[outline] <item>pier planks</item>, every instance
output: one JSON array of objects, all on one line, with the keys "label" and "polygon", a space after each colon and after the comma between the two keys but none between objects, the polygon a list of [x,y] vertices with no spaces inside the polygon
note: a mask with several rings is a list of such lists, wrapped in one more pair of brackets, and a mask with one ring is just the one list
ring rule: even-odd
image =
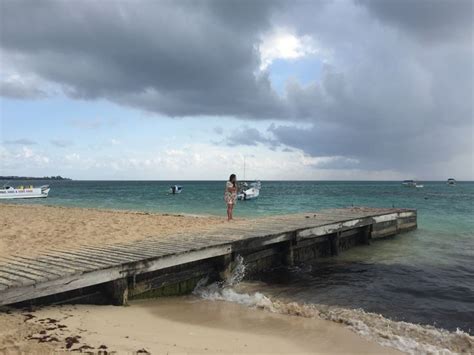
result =
[{"label": "pier planks", "polygon": [[302,248],[306,241],[326,240],[331,235],[350,235],[353,231],[370,228],[372,238],[383,237],[396,234],[401,231],[414,229],[417,225],[416,210],[363,208],[334,209],[315,212],[253,219],[235,224],[230,223],[223,227],[194,235],[189,232],[170,237],[150,236],[138,241],[107,246],[87,246],[74,250],[50,250],[36,257],[13,255],[0,260],[0,306],[69,291],[198,261],[260,248],[276,246],[280,243],[300,243]]}]

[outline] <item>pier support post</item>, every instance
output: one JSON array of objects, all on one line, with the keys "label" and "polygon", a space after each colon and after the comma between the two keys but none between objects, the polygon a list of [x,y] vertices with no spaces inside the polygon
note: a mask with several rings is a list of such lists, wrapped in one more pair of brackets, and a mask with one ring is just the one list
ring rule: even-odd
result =
[{"label": "pier support post", "polygon": [[339,242],[340,232],[338,232],[331,236],[330,237],[330,247],[331,255],[334,256],[340,255],[339,254]]},{"label": "pier support post", "polygon": [[128,282],[127,278],[123,278],[118,280],[110,281],[104,285],[104,291],[106,295],[110,300],[113,305],[121,306],[128,304]]},{"label": "pier support post", "polygon": [[227,254],[223,256],[222,257],[222,263],[219,272],[219,276],[220,280],[226,280],[229,275],[231,275],[232,271],[232,264],[234,260],[234,255],[232,254]]},{"label": "pier support post", "polygon": [[361,240],[363,244],[368,245],[370,245],[370,242],[372,230],[372,225],[370,225],[365,227],[364,227],[362,231],[362,236]]},{"label": "pier support post", "polygon": [[296,241],[290,240],[291,241],[287,242],[285,253],[283,257],[283,261],[284,265],[289,266],[294,266],[295,262],[294,248],[296,244]]}]

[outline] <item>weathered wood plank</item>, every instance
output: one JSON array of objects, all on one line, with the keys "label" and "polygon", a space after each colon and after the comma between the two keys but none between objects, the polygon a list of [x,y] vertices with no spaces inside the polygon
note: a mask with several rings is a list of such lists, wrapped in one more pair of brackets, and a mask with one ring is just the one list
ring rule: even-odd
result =
[{"label": "weathered wood plank", "polygon": [[57,268],[50,265],[47,266],[41,263],[36,260],[23,258],[19,257],[6,257],[3,262],[14,265],[19,265],[26,269],[30,269],[35,270],[41,272],[46,271],[46,272],[60,276],[64,274],[64,269]]},{"label": "weathered wood plank", "polygon": [[149,253],[143,250],[143,248],[139,248],[135,247],[132,245],[128,246],[120,245],[113,245],[106,248],[99,248],[97,249],[106,250],[110,250],[115,252],[119,254],[124,253],[128,255],[132,255],[137,258],[146,258],[154,257],[158,256],[154,253]]},{"label": "weathered wood plank", "polygon": [[116,265],[118,261],[112,260],[104,260],[104,258],[98,259],[96,255],[86,255],[83,253],[76,251],[70,251],[58,250],[56,251],[52,251],[52,253],[47,255],[53,256],[60,258],[70,258],[71,261],[75,261],[82,262],[88,264],[96,265],[96,267],[106,267]]},{"label": "weathered wood plank", "polygon": [[[73,262],[59,258],[48,256],[40,256],[35,259],[36,262],[44,264],[48,267],[59,268],[57,269],[63,270],[63,273],[72,273],[85,271],[90,270],[96,268],[96,266],[85,265],[84,263],[79,263]],[[29,260],[29,259],[22,257],[15,256],[16,258]]]},{"label": "weathered wood plank", "polygon": [[87,268],[92,269],[101,268],[105,266],[109,266],[109,264],[100,263],[95,260],[86,260],[80,259],[75,256],[71,255],[68,253],[61,253],[52,251],[48,254],[42,255],[42,258],[47,258],[54,261],[55,260],[62,262],[67,263],[81,267],[85,269]]},{"label": "weathered wood plank", "polygon": [[139,257],[134,255],[121,252],[106,247],[102,249],[103,248],[97,247],[85,247],[80,250],[88,254],[91,253],[99,257],[106,260],[112,260],[117,263],[132,262],[144,259],[143,256]]},{"label": "weathered wood plank", "polygon": [[250,251],[268,246],[270,251],[263,249],[254,255],[271,256],[288,242],[296,243],[295,248],[303,248],[307,242],[309,247],[319,242],[331,243],[333,254],[338,254],[338,239],[333,236],[342,238],[371,229],[371,233],[374,238],[386,236],[417,227],[416,211],[407,209],[354,208],[336,209],[248,220],[245,225],[229,225],[211,228],[207,231],[196,235],[188,231],[167,237],[151,236],[135,242],[115,244],[108,246],[86,246],[73,250],[54,249],[35,258],[17,255],[0,260],[0,305],[66,291],[136,275],[190,262],[237,252]]},{"label": "weathered wood plank", "polygon": [[76,256],[78,259],[82,259],[87,261],[92,260],[95,262],[103,263],[105,265],[114,265],[118,263],[122,263],[123,259],[119,257],[112,255],[114,254],[101,253],[87,249],[86,247],[80,249],[71,251],[72,250],[66,250],[58,249],[57,251],[63,254],[68,254]]},{"label": "weathered wood plank", "polygon": [[4,280],[9,286],[9,287],[14,286],[20,286],[25,284],[29,285],[34,284],[36,280],[33,278],[25,277],[8,272],[4,271],[0,271],[0,278]]},{"label": "weathered wood plank", "polygon": [[92,271],[82,275],[73,275],[58,279],[38,284],[33,287],[31,284],[20,287],[10,288],[0,292],[0,306],[3,305],[63,292],[102,283],[141,273],[148,272],[209,258],[229,254],[232,246],[228,245],[192,252],[179,254],[174,256],[159,258],[151,262],[137,263],[134,265],[120,265],[113,267]]}]

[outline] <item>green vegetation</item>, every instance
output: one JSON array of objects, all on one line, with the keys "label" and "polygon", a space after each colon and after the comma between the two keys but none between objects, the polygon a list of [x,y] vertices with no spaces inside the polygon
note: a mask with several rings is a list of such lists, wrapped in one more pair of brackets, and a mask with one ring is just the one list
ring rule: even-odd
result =
[{"label": "green vegetation", "polygon": [[72,180],[69,178],[65,178],[59,175],[58,176],[54,176],[36,177],[16,176],[0,176],[0,180]]}]

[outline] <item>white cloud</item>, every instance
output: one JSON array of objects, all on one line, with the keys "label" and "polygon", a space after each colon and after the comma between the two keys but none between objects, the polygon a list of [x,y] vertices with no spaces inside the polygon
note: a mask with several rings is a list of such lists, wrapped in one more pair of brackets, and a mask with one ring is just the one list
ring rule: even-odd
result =
[{"label": "white cloud", "polygon": [[4,147],[0,146],[0,159],[1,163],[0,167],[3,175],[18,175],[16,171],[29,171],[36,168],[44,168],[48,167],[51,161],[50,157],[42,153],[36,151],[26,146],[20,147],[22,148],[10,150]]},{"label": "white cloud", "polygon": [[296,60],[304,57],[310,55],[318,54],[326,56],[325,52],[320,48],[312,37],[308,35],[298,36],[293,34],[290,30],[284,28],[280,28],[263,36],[258,49],[259,49],[261,60],[260,70],[265,70],[271,65],[273,61],[277,59],[292,60]]}]

